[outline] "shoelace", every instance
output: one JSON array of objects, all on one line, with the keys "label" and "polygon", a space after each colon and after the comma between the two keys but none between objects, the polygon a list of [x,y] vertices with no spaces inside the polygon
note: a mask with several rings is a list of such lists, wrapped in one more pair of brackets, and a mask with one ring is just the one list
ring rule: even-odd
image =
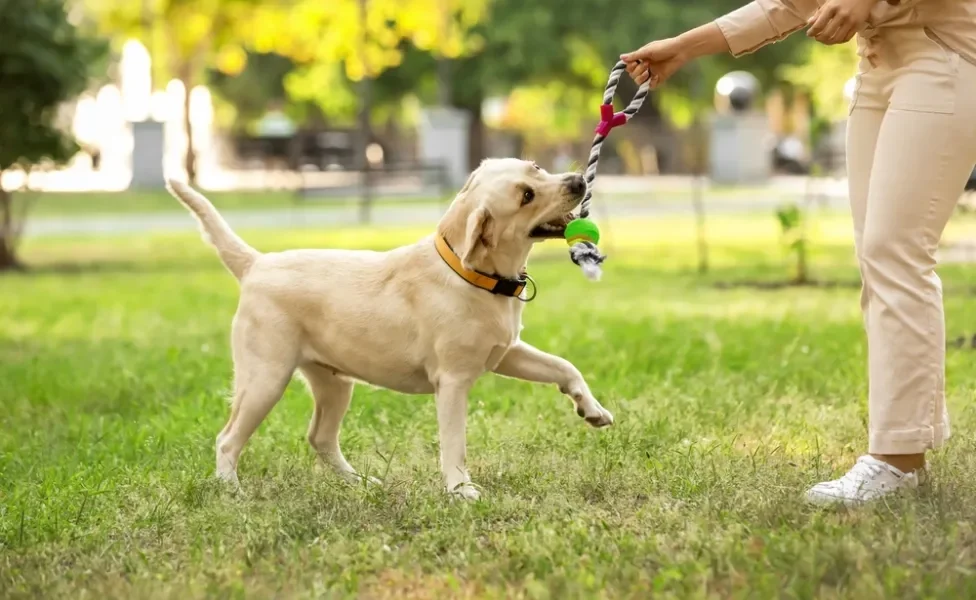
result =
[{"label": "shoelace", "polygon": [[843,487],[849,485],[856,486],[860,485],[866,480],[873,480],[879,476],[884,470],[883,468],[870,462],[864,458],[860,458],[851,470],[838,481]]}]

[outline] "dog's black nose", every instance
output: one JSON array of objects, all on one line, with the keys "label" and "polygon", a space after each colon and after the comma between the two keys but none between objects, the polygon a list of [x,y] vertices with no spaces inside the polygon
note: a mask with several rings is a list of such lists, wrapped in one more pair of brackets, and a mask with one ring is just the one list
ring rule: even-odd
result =
[{"label": "dog's black nose", "polygon": [[576,174],[567,178],[566,183],[567,188],[570,193],[578,196],[583,194],[586,190],[586,183],[582,175]]}]

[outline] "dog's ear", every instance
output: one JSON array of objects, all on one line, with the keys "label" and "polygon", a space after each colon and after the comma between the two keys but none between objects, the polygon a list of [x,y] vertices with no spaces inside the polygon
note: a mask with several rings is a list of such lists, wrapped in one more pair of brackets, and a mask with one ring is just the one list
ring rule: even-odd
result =
[{"label": "dog's ear", "polygon": [[495,248],[497,241],[495,234],[495,219],[486,207],[482,206],[476,209],[469,217],[466,224],[464,240],[459,253],[459,257],[466,268],[471,269],[476,261],[487,252]]}]

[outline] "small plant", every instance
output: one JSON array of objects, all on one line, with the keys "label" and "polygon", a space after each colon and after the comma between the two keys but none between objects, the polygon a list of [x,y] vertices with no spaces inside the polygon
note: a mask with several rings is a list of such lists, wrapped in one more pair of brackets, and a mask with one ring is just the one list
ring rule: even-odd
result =
[{"label": "small plant", "polygon": [[777,209],[775,214],[781,227],[782,238],[785,248],[794,255],[796,262],[794,277],[792,283],[798,285],[806,284],[809,280],[807,255],[808,251],[808,241],[806,235],[805,218],[804,211],[795,203],[789,203]]}]

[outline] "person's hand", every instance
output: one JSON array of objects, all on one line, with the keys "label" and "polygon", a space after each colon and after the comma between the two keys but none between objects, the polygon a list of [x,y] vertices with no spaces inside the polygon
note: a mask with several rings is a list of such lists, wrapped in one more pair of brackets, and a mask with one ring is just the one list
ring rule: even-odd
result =
[{"label": "person's hand", "polygon": [[688,58],[677,38],[671,38],[665,40],[653,41],[634,51],[620,56],[621,60],[627,64],[626,68],[632,79],[639,85],[650,81],[650,88],[656,88],[665,82],[681,67],[687,62]]},{"label": "person's hand", "polygon": [[809,28],[806,32],[808,36],[826,45],[842,44],[848,42],[865,25],[873,8],[880,0],[827,0],[808,21]]}]

